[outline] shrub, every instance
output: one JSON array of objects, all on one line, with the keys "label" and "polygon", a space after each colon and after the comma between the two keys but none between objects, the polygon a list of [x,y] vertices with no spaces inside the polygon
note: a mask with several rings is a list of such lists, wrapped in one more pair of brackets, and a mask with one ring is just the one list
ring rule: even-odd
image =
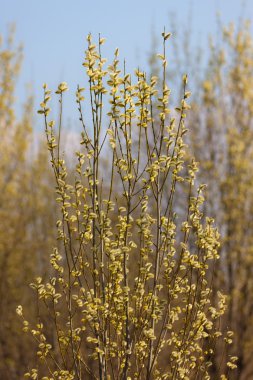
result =
[{"label": "shrub", "polygon": [[[68,177],[68,170],[61,152],[62,114],[64,93],[68,88],[66,83],[61,83],[55,93],[59,96],[60,108],[59,126],[50,117],[50,90],[44,84],[44,97],[39,113],[43,115],[52,168],[55,176],[57,199],[61,216],[57,222],[58,242],[51,255],[52,276],[48,279],[36,278],[31,286],[38,296],[38,320],[35,326],[29,324],[20,305],[16,310],[23,320],[23,329],[34,337],[37,347],[38,364],[25,375],[29,378],[58,379],[83,379],[87,377],[99,379],[209,379],[214,354],[219,342],[231,343],[231,331],[222,337],[220,331],[220,319],[224,312],[226,297],[217,291],[218,304],[212,304],[212,280],[214,264],[218,258],[219,235],[212,219],[203,215],[203,185],[196,186],[197,165],[193,158],[189,164],[185,157],[186,147],[184,140],[186,132],[185,122],[188,106],[187,76],[183,77],[182,102],[174,110],[169,108],[170,91],[166,82],[166,41],[171,35],[163,33],[163,51],[160,57],[163,69],[162,91],[157,89],[157,78],[153,77],[148,81],[144,72],[136,70],[133,79],[125,70],[125,63],[120,70],[117,48],[112,64],[105,69],[105,60],[100,53],[104,39],[99,38],[98,48],[93,44],[90,34],[84,62],[88,78],[91,118],[83,111],[84,89],[77,87],[76,98],[82,130],[80,151],[76,152],[77,162],[73,182]],[[108,100],[110,105],[107,120],[103,115],[103,107]],[[225,372],[234,367],[236,358],[232,357]],[[173,201],[179,197],[182,201],[179,209]],[[47,318],[41,316],[48,312]]]}]

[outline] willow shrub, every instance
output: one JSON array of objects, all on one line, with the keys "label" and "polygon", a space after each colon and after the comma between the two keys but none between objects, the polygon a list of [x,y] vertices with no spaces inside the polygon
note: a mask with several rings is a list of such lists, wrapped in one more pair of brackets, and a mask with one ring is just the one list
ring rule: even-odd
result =
[{"label": "willow shrub", "polygon": [[[61,83],[56,93],[59,97],[61,111],[58,128],[50,117],[50,90],[44,84],[44,99],[38,112],[44,116],[47,141],[56,183],[57,200],[61,216],[57,223],[58,243],[51,255],[52,276],[48,281],[38,277],[31,286],[38,295],[38,323],[33,327],[27,320],[21,306],[16,309],[23,321],[23,330],[33,335],[37,348],[38,363],[24,376],[35,379],[209,379],[213,356],[218,345],[231,343],[231,330],[224,337],[220,332],[220,319],[225,310],[226,297],[219,291],[217,304],[211,304],[212,276],[215,262],[218,258],[219,236],[213,220],[202,215],[203,187],[195,184],[197,165],[193,159],[190,164],[186,162],[184,137],[187,131],[185,125],[186,112],[190,107],[187,103],[190,94],[187,90],[187,77],[183,76],[183,91],[181,105],[174,110],[169,108],[170,91],[166,82],[166,41],[170,35],[163,33],[163,52],[160,56],[164,72],[161,92],[157,88],[157,78],[153,77],[148,81],[144,72],[137,70],[133,78],[120,68],[117,48],[112,64],[104,69],[106,60],[100,54],[104,39],[99,39],[98,50],[89,36],[84,64],[88,78],[92,128],[87,127],[83,103],[83,88],[78,87],[76,95],[80,121],[83,127],[80,151],[76,152],[77,162],[73,181],[68,180],[68,170],[60,150],[63,96],[68,87],[66,83]],[[109,99],[108,128],[104,131],[103,103]],[[236,357],[231,357],[225,374],[219,374],[225,380],[229,370],[235,366]],[[175,208],[174,201],[179,195],[184,202],[181,210]],[[48,317],[41,320],[41,309],[48,311]]]}]

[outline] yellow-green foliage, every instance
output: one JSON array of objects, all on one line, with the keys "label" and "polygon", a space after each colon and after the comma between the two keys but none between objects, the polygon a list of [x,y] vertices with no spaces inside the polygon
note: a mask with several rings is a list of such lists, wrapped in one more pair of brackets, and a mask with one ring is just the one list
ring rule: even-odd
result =
[{"label": "yellow-green foliage", "polygon": [[237,31],[233,25],[224,29],[218,43],[211,42],[211,49],[206,78],[202,86],[201,95],[194,106],[191,115],[193,120],[189,122],[193,131],[193,138],[190,145],[197,159],[201,163],[200,178],[205,182],[208,178],[207,199],[206,206],[208,211],[215,216],[220,229],[222,238],[220,255],[221,259],[216,271],[215,284],[216,289],[223,288],[229,297],[227,320],[224,326],[228,325],[235,333],[235,339],[234,350],[238,357],[238,369],[232,378],[239,379],[248,379],[252,377],[252,364],[250,359],[253,353],[252,329],[253,285],[252,281],[253,245],[253,223],[252,219],[253,201],[253,144],[253,42],[249,24],[243,22]]},{"label": "yellow-green foliage", "polygon": [[0,356],[0,377],[8,379],[15,374],[15,360],[19,360],[22,351],[18,343],[20,337],[18,326],[13,311],[17,302],[25,302],[21,289],[24,289],[24,284],[28,279],[27,275],[30,268],[30,263],[24,264],[25,271],[21,273],[19,268],[23,266],[25,249],[27,249],[25,231],[20,227],[28,224],[26,211],[28,203],[27,194],[29,190],[28,177],[25,166],[25,157],[31,132],[31,101],[26,104],[23,119],[19,122],[15,121],[14,102],[14,91],[22,54],[21,50],[13,47],[13,37],[11,33],[6,45],[4,41],[1,42],[0,51],[0,84],[1,88],[0,95],[0,130],[1,134],[0,143],[1,160],[0,165],[0,259]]},{"label": "yellow-green foliage", "polygon": [[[48,207],[50,196],[48,191],[42,191],[41,181],[36,179],[35,173],[39,173],[41,169],[41,164],[39,160],[32,162],[31,154],[29,150],[32,139],[32,98],[27,99],[23,112],[23,116],[18,120],[16,119],[14,94],[22,57],[21,49],[15,47],[12,32],[7,42],[1,40],[0,51],[0,131],[1,135],[0,142],[0,238],[0,378],[6,380],[20,378],[31,359],[28,348],[31,341],[20,333],[19,323],[16,318],[15,311],[17,303],[24,303],[31,317],[34,313],[31,304],[31,297],[27,290],[27,282],[31,280],[38,271],[44,273],[46,268],[38,265],[43,259],[43,252],[47,251],[52,244],[50,240],[53,221],[52,212]],[[51,223],[45,224],[46,219],[43,214],[42,209],[46,210],[45,214],[51,214]],[[43,194],[43,201],[47,200],[46,208],[42,206],[39,212],[39,205],[44,203],[36,198]],[[43,176],[46,183],[48,176],[44,164]],[[43,226],[38,233],[36,227],[40,222]],[[43,230],[45,231],[46,238],[41,236]],[[46,249],[42,248],[41,239]],[[34,187],[34,179],[37,183]]]},{"label": "yellow-green foliage", "polygon": [[[44,97],[39,112],[44,118],[49,152],[56,183],[57,200],[61,216],[57,222],[58,242],[51,255],[52,276],[46,282],[39,276],[31,285],[38,298],[38,319],[36,324],[30,323],[28,313],[19,306],[16,311],[23,321],[23,330],[34,337],[38,361],[24,376],[34,379],[174,379],[209,379],[217,341],[230,345],[232,332],[220,333],[220,319],[225,310],[226,297],[219,291],[215,294],[217,301],[213,303],[212,282],[214,264],[218,258],[219,234],[212,219],[203,215],[203,186],[195,187],[195,177],[198,169],[195,160],[187,164],[185,158],[185,122],[188,106],[187,76],[183,76],[183,91],[181,104],[175,110],[169,106],[170,91],[166,82],[166,41],[171,35],[163,33],[163,52],[159,55],[163,69],[162,90],[157,90],[157,78],[153,77],[148,81],[145,73],[137,69],[132,77],[120,66],[117,49],[113,62],[105,68],[105,60],[101,55],[101,46],[105,40],[99,38],[98,49],[89,35],[84,63],[89,83],[88,92],[92,123],[86,115],[85,90],[78,87],[76,97],[82,129],[81,148],[76,154],[77,159],[74,180],[70,181],[61,151],[62,113],[63,99],[68,88],[67,83],[61,83],[56,92],[60,102],[61,110],[58,127],[50,117],[51,91],[44,84]],[[236,357],[230,357],[225,374],[220,373],[219,378],[226,379],[230,369],[235,367]],[[110,105],[106,131],[104,125],[103,106],[108,100]],[[179,196],[182,200],[179,219],[174,202]]]}]

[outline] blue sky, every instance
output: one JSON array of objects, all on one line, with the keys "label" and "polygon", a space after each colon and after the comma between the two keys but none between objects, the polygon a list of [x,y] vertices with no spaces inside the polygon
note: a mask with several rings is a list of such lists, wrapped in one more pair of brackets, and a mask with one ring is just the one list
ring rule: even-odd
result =
[{"label": "blue sky", "polygon": [[[86,42],[85,37],[90,32],[96,37],[100,32],[107,40],[104,50],[104,55],[110,58],[115,48],[119,46],[121,57],[127,59],[127,66],[130,71],[137,67],[147,68],[147,55],[150,50],[152,29],[159,35],[165,25],[167,31],[170,31],[169,13],[175,13],[179,30],[182,25],[187,25],[190,19],[193,31],[193,39],[198,40],[204,45],[208,34],[215,33],[217,11],[219,11],[224,22],[235,21],[242,15],[248,18],[253,19],[253,0],[244,1],[238,0],[120,0],[97,0],[93,1],[79,0],[45,0],[41,1],[31,0],[0,0],[0,34],[6,37],[8,24],[16,23],[16,41],[24,44],[24,60],[17,90],[17,99],[18,105],[24,101],[26,84],[32,84],[37,107],[41,98],[42,91],[41,89],[42,83],[47,82],[51,88],[55,88],[60,81],[67,81],[72,89],[70,93],[74,93],[77,83],[83,84],[84,70],[82,64]],[[72,109],[68,106],[66,117],[72,117]]]}]

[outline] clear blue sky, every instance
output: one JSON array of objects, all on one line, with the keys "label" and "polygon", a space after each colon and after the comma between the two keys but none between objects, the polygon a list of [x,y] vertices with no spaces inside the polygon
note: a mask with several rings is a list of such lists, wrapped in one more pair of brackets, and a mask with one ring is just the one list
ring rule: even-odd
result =
[{"label": "clear blue sky", "polygon": [[[145,69],[147,54],[150,49],[152,29],[159,35],[164,26],[170,31],[169,13],[173,12],[177,15],[178,27],[187,23],[190,16],[195,38],[200,38],[202,43],[205,43],[207,34],[215,32],[216,24],[216,12],[220,11],[223,22],[237,21],[241,14],[248,18],[253,19],[253,0],[244,1],[238,0],[117,0],[95,0],[91,1],[81,0],[0,0],[0,34],[6,37],[8,24],[16,23],[16,40],[24,44],[24,60],[17,91],[18,102],[20,103],[24,100],[25,90],[25,84],[31,83],[36,97],[36,106],[38,107],[42,92],[41,88],[42,82],[47,82],[51,88],[55,88],[59,82],[64,80],[69,83],[74,94],[77,83],[83,84],[84,70],[82,64],[86,42],[85,37],[90,31],[95,37],[99,33],[107,39],[105,49],[105,56],[111,56],[114,49],[119,46],[121,56],[126,58],[129,71],[139,66]],[[68,116],[72,116],[69,107]],[[245,3],[243,12],[241,6]]]}]

